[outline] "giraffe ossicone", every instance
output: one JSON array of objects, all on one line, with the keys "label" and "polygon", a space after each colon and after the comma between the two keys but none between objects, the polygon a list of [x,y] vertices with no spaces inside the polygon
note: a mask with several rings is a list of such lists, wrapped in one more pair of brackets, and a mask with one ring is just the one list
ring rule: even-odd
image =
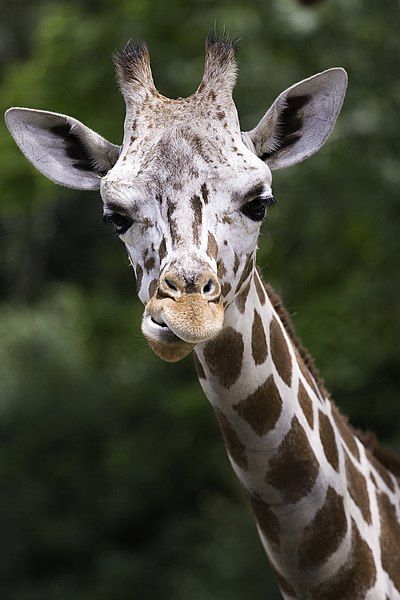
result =
[{"label": "giraffe ossicone", "polygon": [[189,98],[167,99],[157,91],[152,76],[147,45],[129,43],[115,58],[118,80],[127,107],[122,145],[112,144],[74,118],[52,112],[13,107],[5,114],[6,124],[22,152],[47,177],[64,186],[86,190],[100,190],[104,208],[104,221],[111,221],[125,245],[135,271],[138,294],[145,307],[141,329],[155,353],[167,361],[179,360],[194,350],[198,377],[219,421],[232,467],[246,490],[264,547],[285,599],[400,599],[400,467],[393,458],[387,461],[379,449],[365,446],[333,405],[309,357],[294,336],[290,321],[273,289],[263,284],[255,267],[258,233],[272,200],[272,171],[300,162],[315,153],[328,138],[342,106],[348,79],[343,68],[329,69],[293,85],[281,93],[253,130],[242,133],[232,94],[236,78],[235,43],[211,35],[207,37],[204,75],[198,88]]}]

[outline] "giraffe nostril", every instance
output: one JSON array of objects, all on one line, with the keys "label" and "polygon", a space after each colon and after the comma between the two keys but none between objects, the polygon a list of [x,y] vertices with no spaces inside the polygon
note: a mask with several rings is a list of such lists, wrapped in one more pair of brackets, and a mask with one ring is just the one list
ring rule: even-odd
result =
[{"label": "giraffe nostril", "polygon": [[213,283],[211,279],[209,279],[207,283],[204,286],[202,292],[203,294],[207,294],[211,292],[213,288]]},{"label": "giraffe nostril", "polygon": [[178,288],[176,286],[170,279],[167,278],[164,280],[167,287],[173,291],[178,291]]}]

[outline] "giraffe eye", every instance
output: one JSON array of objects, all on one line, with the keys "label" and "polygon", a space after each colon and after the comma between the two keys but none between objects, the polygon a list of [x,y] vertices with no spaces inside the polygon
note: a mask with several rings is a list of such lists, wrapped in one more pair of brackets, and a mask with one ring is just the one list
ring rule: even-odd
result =
[{"label": "giraffe eye", "polygon": [[268,197],[258,197],[248,202],[243,206],[241,210],[243,214],[249,218],[254,221],[261,221],[265,218],[266,209],[268,205],[274,204],[275,200],[272,196]]},{"label": "giraffe eye", "polygon": [[112,223],[117,234],[120,235],[124,234],[131,226],[133,222],[133,220],[125,216],[118,213],[113,213],[109,214],[105,214],[103,217],[103,222],[108,223]]}]

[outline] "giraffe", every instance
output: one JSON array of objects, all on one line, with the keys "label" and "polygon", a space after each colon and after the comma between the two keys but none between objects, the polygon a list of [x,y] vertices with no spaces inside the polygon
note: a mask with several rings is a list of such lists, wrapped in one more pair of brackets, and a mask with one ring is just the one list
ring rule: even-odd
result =
[{"label": "giraffe", "polygon": [[175,362],[193,352],[199,380],[219,422],[229,459],[252,509],[260,537],[284,599],[304,599],[400,599],[400,462],[354,431],[333,403],[309,356],[295,336],[291,323],[280,299],[268,284],[264,284],[255,262],[260,227],[274,201],[272,193],[272,171],[298,163],[316,152],[328,138],[340,111],[348,82],[344,69],[332,68],[299,82],[281,93],[253,130],[242,133],[232,95],[237,73],[234,41],[207,36],[204,74],[197,91],[187,98],[169,99],[157,92],[151,73],[149,53],[145,43],[130,43],[114,57],[118,80],[127,107],[122,146],[112,144],[74,118],[53,112],[11,107],[5,114],[6,123],[19,148],[38,170],[60,185],[83,190],[100,190],[105,222],[111,222],[125,246],[136,276],[138,296],[144,305],[142,331],[151,348],[162,359]]}]

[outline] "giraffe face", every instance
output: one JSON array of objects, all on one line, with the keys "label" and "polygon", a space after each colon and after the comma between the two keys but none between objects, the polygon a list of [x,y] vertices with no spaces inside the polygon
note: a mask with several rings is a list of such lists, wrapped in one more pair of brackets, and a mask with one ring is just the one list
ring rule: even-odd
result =
[{"label": "giraffe face", "polygon": [[271,171],[300,162],[317,151],[326,140],[340,111],[348,79],[343,69],[330,69],[304,80],[281,93],[253,130],[241,134],[236,108],[232,96],[237,71],[234,43],[227,39],[219,40],[212,34],[207,37],[204,76],[196,92],[189,97],[171,100],[161,95],[155,87],[151,73],[148,48],[144,43],[127,45],[115,58],[118,78],[126,106],[123,144],[119,146],[109,142],[74,118],[53,112],[21,108],[10,108],[5,115],[6,124],[19,147],[36,168],[58,184],[80,190],[100,190],[104,208],[104,219],[113,223],[126,247],[136,274],[139,297],[145,306],[142,331],[156,353],[165,360],[178,360],[190,352],[195,345],[216,336],[223,326],[224,312],[244,287],[251,275],[260,227],[267,205],[272,200]]},{"label": "giraffe face", "polygon": [[[191,351],[194,345],[215,336],[222,328],[224,311],[246,284],[251,274],[258,236],[267,205],[272,198],[270,169],[243,143],[235,110],[221,119],[214,113],[221,112],[211,104],[206,110],[203,103],[202,112],[207,112],[207,121],[199,113],[192,127],[182,125],[182,111],[176,106],[176,118],[164,118],[164,125],[150,120],[134,125],[142,133],[126,146],[113,169],[102,179],[101,188],[105,220],[113,221],[125,245],[136,275],[138,295],[145,306],[142,331],[156,353],[167,360],[176,360]],[[197,107],[184,106],[193,120]],[[162,115],[164,102],[160,102],[156,115]]]}]

